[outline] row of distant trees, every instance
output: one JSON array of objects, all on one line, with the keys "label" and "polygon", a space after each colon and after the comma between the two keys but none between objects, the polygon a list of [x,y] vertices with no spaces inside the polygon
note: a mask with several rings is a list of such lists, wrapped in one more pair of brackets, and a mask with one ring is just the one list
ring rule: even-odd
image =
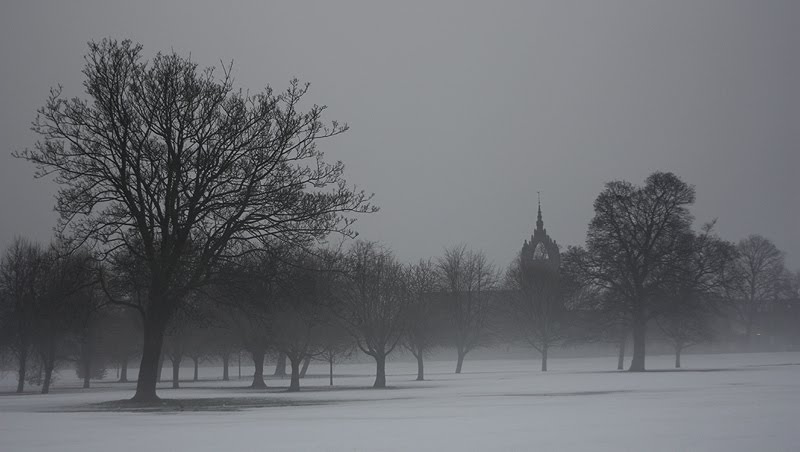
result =
[{"label": "row of distant trees", "polygon": [[[522,254],[501,273],[485,256],[462,245],[447,249],[440,258],[409,264],[399,263],[390,250],[371,242],[355,242],[349,250],[272,248],[251,250],[218,271],[214,281],[193,294],[168,323],[157,375],[166,359],[171,363],[173,387],[178,387],[181,364],[191,358],[196,381],[201,359],[221,360],[226,381],[231,356],[245,350],[255,365],[252,388],[264,388],[264,356],[271,354],[290,363],[290,391],[297,391],[311,358],[327,361],[332,385],[334,364],[358,349],[376,361],[375,387],[386,387],[385,367],[387,356],[399,347],[408,350],[418,361],[418,380],[424,380],[424,357],[436,347],[447,346],[456,349],[456,373],[460,373],[468,351],[495,342],[526,342],[540,353],[543,371],[547,370],[548,351],[553,347],[589,341],[619,340],[621,349],[636,326],[632,303],[614,296],[615,292],[586,280],[595,275],[585,270],[587,250],[570,248],[560,268],[525,264]],[[3,347],[16,358],[19,393],[27,382],[41,384],[43,394],[48,392],[56,366],[72,362],[88,388],[91,378],[103,377],[108,366],[118,367],[120,381],[128,381],[127,364],[142,353],[146,271],[125,249],[102,261],[86,250],[69,252],[55,244],[48,248],[18,238],[0,260],[0,319]],[[713,338],[713,322],[720,317],[734,315],[747,339],[766,303],[796,297],[798,277],[785,270],[780,252],[765,238],[751,235],[735,246],[720,240],[708,226],[687,238],[681,261],[676,262],[648,302],[644,328],[655,325],[674,346],[678,368],[682,349]]]},{"label": "row of distant trees", "polygon": [[645,371],[645,350],[648,327],[656,325],[673,344],[676,352],[676,366],[680,367],[680,353],[685,347],[711,339],[714,320],[729,317],[742,325],[745,342],[750,342],[756,320],[769,304],[797,300],[800,275],[790,272],[785,265],[784,254],[770,240],[758,235],[752,235],[735,244],[722,239],[714,233],[714,223],[703,225],[698,232],[693,229],[693,217],[689,209],[695,198],[695,189],[673,174],[657,172],[648,177],[642,187],[623,181],[609,182],[594,203],[595,215],[590,223],[585,247],[571,247],[563,258],[563,271],[577,282],[593,309],[605,313],[605,324],[618,326],[623,342],[629,333],[633,341],[632,371]]},{"label": "row of distant trees", "polygon": [[[399,263],[389,249],[360,241],[344,252],[331,250],[322,245],[357,236],[352,227],[356,215],[377,211],[369,195],[346,182],[342,162],[328,163],[317,144],[348,130],[345,124],[322,122],[324,107],[306,104],[307,86],[293,80],[286,90],[253,93],[235,88],[229,65],[217,73],[173,52],[145,59],[140,44],[108,39],[90,43],[83,72],[86,98],[65,98],[60,87],[52,90],[32,126],[42,139],[32,148],[14,154],[35,164],[38,177],[51,177],[60,187],[55,208],[60,214],[55,245],[47,249],[18,240],[3,259],[3,341],[15,350],[23,383],[29,354],[43,364],[43,378],[49,381],[59,356],[91,356],[91,346],[81,353],[61,351],[69,343],[90,345],[95,323],[111,326],[127,309],[136,319],[119,338],[138,338],[139,370],[134,402],[157,402],[156,387],[165,356],[172,361],[175,375],[182,359],[195,353],[196,331],[215,331],[214,348],[250,350],[256,366],[255,386],[263,372],[263,357],[269,349],[278,350],[291,364],[293,374],[309,356],[336,356],[342,336],[376,361],[376,387],[385,385],[385,357],[405,342],[419,360],[442,332],[457,350],[457,372],[468,353],[484,341],[493,311],[506,305],[509,315],[546,359],[549,347],[579,335],[611,328],[633,335],[633,370],[643,370],[647,327],[657,321],[670,331],[673,319],[693,319],[722,300],[746,300],[745,317],[778,292],[758,276],[748,292],[734,263],[746,254],[715,236],[710,226],[695,234],[689,209],[695,190],[670,173],[654,173],[642,188],[626,182],[610,182],[597,200],[585,247],[566,250],[562,268],[547,274],[513,271],[501,275],[483,254],[463,247],[449,248],[441,258],[411,266]],[[767,273],[784,275],[781,256]],[[604,321],[586,321],[596,313],[605,313]],[[300,387],[293,375],[291,388]]]},{"label": "row of distant trees", "polygon": [[[391,251],[373,242],[355,242],[348,251],[292,249],[280,246],[252,250],[217,271],[214,281],[191,295],[167,325],[158,374],[165,358],[173,364],[173,387],[179,386],[178,373],[183,359],[193,359],[196,379],[200,359],[214,355],[222,361],[226,379],[230,355],[241,350],[248,352],[255,366],[252,387],[264,388],[264,356],[270,352],[290,361],[291,371],[290,391],[299,390],[302,363],[314,358],[329,362],[332,382],[333,363],[357,349],[376,361],[375,387],[385,387],[385,358],[400,346],[406,348],[418,359],[418,381],[424,378],[424,357],[435,346],[452,345],[458,351],[456,372],[460,374],[466,354],[498,333],[496,321],[501,292],[497,292],[501,276],[482,253],[471,251],[463,245],[446,250],[444,256],[407,266],[398,262]],[[18,238],[3,257],[0,276],[0,293],[4,346],[17,357],[18,391],[23,391],[25,381],[37,382],[43,377],[42,392],[47,392],[56,363],[76,362],[85,387],[109,364],[121,367],[120,381],[127,381],[127,363],[143,351],[142,328],[147,297],[142,282],[147,280],[146,269],[124,249],[101,261],[86,252],[59,253],[58,245],[48,249]],[[44,364],[44,377],[30,375],[31,362]],[[28,359],[32,352],[38,360]]]},{"label": "row of distant trees", "polygon": [[[399,347],[407,348],[418,360],[418,380],[424,379],[424,356],[436,345],[453,344],[459,352],[456,373],[460,373],[466,353],[486,342],[496,302],[499,274],[482,253],[470,251],[463,245],[446,250],[444,257],[407,266],[398,262],[391,251],[373,242],[355,242],[348,251],[293,249],[279,246],[251,250],[218,270],[213,281],[191,295],[167,325],[158,374],[165,358],[172,362],[174,388],[179,385],[178,373],[183,359],[193,359],[196,378],[199,360],[212,355],[221,358],[226,378],[230,354],[245,349],[255,365],[252,387],[264,388],[264,357],[269,351],[288,360],[291,367],[290,391],[299,390],[302,363],[314,358],[329,362],[332,383],[334,363],[357,348],[376,361],[375,387],[386,387],[385,366],[387,356]],[[48,249],[18,238],[3,257],[0,276],[0,295],[4,345],[16,355],[20,393],[26,381],[39,381],[28,373],[31,362],[44,365],[42,392],[48,392],[54,369],[59,362],[75,362],[87,388],[92,376],[102,376],[103,361],[122,368],[121,381],[127,381],[127,361],[143,352],[142,327],[147,297],[142,282],[147,280],[146,269],[129,253],[122,249],[103,262],[83,250],[66,254],[58,245]],[[32,351],[38,359],[29,360]]]}]

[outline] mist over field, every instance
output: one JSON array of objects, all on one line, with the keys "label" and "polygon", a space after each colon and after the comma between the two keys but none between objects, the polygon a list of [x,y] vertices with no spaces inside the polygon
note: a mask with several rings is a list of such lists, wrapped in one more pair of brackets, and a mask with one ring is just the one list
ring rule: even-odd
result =
[{"label": "mist over field", "polygon": [[11,1],[0,9],[0,352],[0,451],[251,450],[794,450],[800,439],[795,423],[800,414],[800,214],[796,174],[800,164],[800,3],[782,0],[442,2],[237,2],[218,4],[184,1]]}]

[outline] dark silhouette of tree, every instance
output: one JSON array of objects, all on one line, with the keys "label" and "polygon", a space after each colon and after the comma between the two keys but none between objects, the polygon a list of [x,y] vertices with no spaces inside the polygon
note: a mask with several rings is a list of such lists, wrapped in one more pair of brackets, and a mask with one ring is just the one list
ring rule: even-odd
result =
[{"label": "dark silhouette of tree", "polygon": [[713,232],[713,223],[704,226],[700,234],[688,234],[677,247],[684,252],[672,272],[672,280],[667,282],[660,296],[663,297],[662,309],[656,319],[658,325],[675,349],[675,367],[680,368],[681,352],[687,347],[710,340],[713,336],[712,321],[714,317],[720,316],[725,295],[733,280],[731,270],[737,252],[733,245],[718,238]]},{"label": "dark silhouette of tree", "polygon": [[544,262],[532,261],[521,254],[509,267],[506,277],[506,284],[509,290],[508,307],[510,311],[511,325],[515,326],[516,331],[535,349],[541,354],[541,371],[547,371],[548,350],[553,347],[559,345],[569,336],[569,319],[567,313],[565,289],[562,284],[558,268],[553,268]]},{"label": "dark silhouette of tree", "polygon": [[629,319],[633,340],[633,355],[629,371],[644,371],[647,323],[658,314],[657,300],[665,282],[671,278],[680,254],[679,241],[689,233],[693,218],[688,209],[695,199],[695,189],[671,173],[655,172],[647,178],[644,186],[637,186],[625,181],[610,181],[594,202],[595,217],[590,222],[585,249],[577,249],[572,253],[573,266],[578,268],[583,281],[612,294],[607,300],[619,303],[613,308]]},{"label": "dark silhouette of tree", "polygon": [[235,330],[235,325],[226,313],[228,311],[222,306],[216,305],[212,302],[210,306],[211,312],[209,315],[209,327],[203,330],[197,345],[198,351],[202,351],[202,354],[210,358],[215,356],[221,362],[223,371],[222,381],[230,381],[230,374],[229,370],[231,362],[231,357],[239,351],[241,346],[241,342],[238,334]]},{"label": "dark silhouette of tree", "polygon": [[240,333],[243,349],[250,354],[254,365],[254,372],[252,382],[250,387],[256,389],[264,389],[267,387],[264,377],[264,359],[269,347],[271,338],[269,333],[270,321],[266,313],[261,311],[248,309],[238,312],[234,316],[237,328]]},{"label": "dark silhouette of tree", "polygon": [[102,354],[100,349],[103,345],[103,339],[101,335],[101,325],[106,320],[104,316],[104,309],[107,305],[98,283],[79,291],[75,296],[81,298],[72,312],[76,320],[74,333],[78,342],[77,371],[79,377],[83,379],[83,389],[90,388],[90,382],[92,378],[104,378],[106,371]]},{"label": "dark silhouette of tree", "polygon": [[759,235],[751,235],[737,243],[738,256],[736,261],[734,283],[731,287],[729,294],[739,321],[743,324],[746,344],[749,346],[757,317],[763,310],[767,303],[776,299],[781,296],[782,284],[785,280],[786,270],[784,260],[784,253],[777,248],[771,241]]},{"label": "dark silhouette of tree", "polygon": [[346,275],[339,287],[337,314],[361,351],[375,359],[376,363],[376,377],[373,388],[386,388],[386,376],[385,371],[386,357],[394,350],[401,340],[405,331],[407,311],[410,300],[406,271],[389,250],[371,242],[356,242],[346,255],[344,264]]},{"label": "dark silhouette of tree", "polygon": [[[180,326],[175,325],[168,328],[164,340],[164,344],[162,354],[172,363],[172,388],[176,389],[180,387],[180,369],[182,361],[186,353],[185,338]],[[173,317],[173,321],[177,318]]]},{"label": "dark silhouette of tree", "polygon": [[440,280],[436,265],[432,260],[421,260],[408,269],[411,300],[408,311],[408,318],[405,337],[403,344],[412,354],[416,358],[418,366],[417,381],[424,381],[424,357],[430,350],[442,340],[441,331],[445,321],[439,291]]},{"label": "dark silhouette of tree", "polygon": [[116,305],[110,307],[105,313],[100,326],[102,342],[102,350],[106,360],[116,366],[119,371],[118,382],[128,382],[128,366],[130,361],[140,353],[142,340],[141,319],[138,313],[130,309]]},{"label": "dark silhouette of tree", "polygon": [[64,361],[77,354],[74,349],[76,330],[82,330],[86,321],[98,308],[100,302],[94,289],[98,286],[97,272],[94,258],[88,253],[80,249],[68,253],[61,243],[55,243],[44,255],[44,272],[39,287],[39,294],[35,298],[35,314],[33,347],[37,352],[43,368],[42,394],[49,393],[54,371],[58,362]]},{"label": "dark silhouette of tree", "polygon": [[276,366],[274,371],[273,376],[282,377],[287,376],[286,368],[287,358],[285,353],[279,352],[276,361]]},{"label": "dark silhouette of tree", "polygon": [[623,303],[619,300],[619,296],[604,287],[594,284],[582,268],[585,250],[579,247],[569,247],[561,257],[561,275],[569,287],[568,291],[570,295],[568,304],[571,310],[573,327],[567,343],[587,343],[600,342],[617,344],[617,370],[623,370],[626,349],[628,340],[631,335],[629,312],[619,308]]},{"label": "dark silhouette of tree", "polygon": [[213,310],[209,307],[209,300],[199,296],[192,297],[189,303],[185,304],[179,312],[174,315],[167,329],[163,353],[171,362],[173,367],[172,388],[179,388],[181,365],[185,357],[192,359],[194,367],[193,381],[198,381],[199,360],[207,354],[207,342],[211,340],[208,336],[210,326],[212,321]]},{"label": "dark silhouette of tree", "polygon": [[457,363],[455,373],[461,373],[464,359],[467,353],[487,340],[490,315],[490,292],[495,288],[498,278],[497,271],[482,252],[469,251],[464,244],[445,250],[444,256],[438,259],[437,264],[439,270],[441,287],[445,301],[447,312],[452,324],[452,333],[457,351]]},{"label": "dark silhouette of tree", "polygon": [[322,325],[320,331],[317,336],[319,341],[319,348],[318,359],[325,361],[329,367],[329,385],[333,387],[334,381],[334,365],[342,360],[351,356],[356,347],[352,338],[348,333],[334,318]]},{"label": "dark silhouette of tree", "polygon": [[308,369],[310,365],[312,359],[312,355],[306,355],[302,363],[302,366],[299,375],[301,379],[305,377]]},{"label": "dark silhouette of tree", "polygon": [[0,263],[0,302],[2,302],[2,337],[17,358],[18,383],[16,393],[22,393],[28,376],[29,359],[34,337],[34,327],[36,320],[36,300],[40,292],[40,286],[46,270],[44,253],[41,246],[18,236],[5,252]]},{"label": "dark silhouette of tree", "polygon": [[286,273],[290,248],[277,243],[265,248],[251,248],[236,259],[228,262],[218,272],[213,284],[202,291],[215,308],[217,321],[221,327],[229,330],[235,338],[235,342],[243,350],[250,354],[255,367],[251,388],[262,389],[267,387],[264,377],[264,363],[266,354],[276,348],[274,343],[276,322],[275,315]]},{"label": "dark silhouette of tree", "polygon": [[145,339],[134,401],[156,402],[157,367],[165,329],[188,295],[208,281],[216,265],[242,248],[236,244],[271,239],[295,244],[335,231],[350,235],[353,218],[344,218],[341,213],[373,211],[368,196],[345,185],[342,163],[328,164],[316,146],[319,139],[340,134],[348,128],[339,124],[323,125],[323,107],[315,106],[303,113],[299,108],[308,88],[293,80],[286,91],[276,94],[269,88],[256,94],[235,89],[228,66],[218,78],[212,69],[200,70],[195,62],[174,53],[158,54],[149,61],[142,58],[142,47],[129,41],[104,40],[90,43],[84,70],[87,99],[64,99],[60,87],[53,89],[37,116],[32,129],[42,137],[34,149],[15,154],[36,164],[38,177],[53,175],[60,186],[55,209],[60,213],[59,229],[69,228],[77,243],[95,239],[109,251],[127,247],[148,268],[147,298],[141,307]]},{"label": "dark silhouette of tree", "polygon": [[319,251],[308,253],[299,250],[285,266],[281,280],[280,294],[272,305],[272,340],[274,347],[288,358],[291,369],[289,392],[296,392],[300,390],[300,379],[305,373],[312,357],[320,353],[320,334],[322,326],[330,320],[330,303],[332,298],[333,268],[337,260],[336,256]]}]

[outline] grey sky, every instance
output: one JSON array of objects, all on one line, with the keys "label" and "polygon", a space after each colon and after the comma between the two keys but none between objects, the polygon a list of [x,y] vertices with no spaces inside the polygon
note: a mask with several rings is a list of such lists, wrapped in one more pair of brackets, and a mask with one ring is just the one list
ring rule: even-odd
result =
[{"label": "grey sky", "polygon": [[440,255],[443,247],[463,242],[484,250],[497,264],[505,267],[534,228],[537,189],[542,192],[545,227],[561,245],[581,244],[593,213],[591,204],[607,180],[626,179],[639,183],[653,170],[673,171],[698,189],[697,222],[718,218],[718,231],[726,239],[737,240],[752,232],[766,235],[788,254],[791,267],[800,268],[800,214],[797,177],[800,160],[800,1],[671,1],[361,2],[57,1],[5,1],[0,11],[0,202],[0,246],[5,247],[16,233],[47,241],[53,222],[53,185],[32,179],[33,167],[9,156],[10,151],[33,145],[35,138],[28,128],[49,87],[61,83],[69,95],[81,94],[83,56],[88,39],[129,38],[144,44],[146,55],[173,48],[205,66],[234,59],[237,84],[255,91],[268,84],[281,89],[293,75],[313,84],[309,99],[329,106],[328,117],[349,123],[351,131],[322,145],[330,158],[345,161],[349,180],[374,193],[381,212],[358,220],[363,238],[383,240],[405,261]]}]

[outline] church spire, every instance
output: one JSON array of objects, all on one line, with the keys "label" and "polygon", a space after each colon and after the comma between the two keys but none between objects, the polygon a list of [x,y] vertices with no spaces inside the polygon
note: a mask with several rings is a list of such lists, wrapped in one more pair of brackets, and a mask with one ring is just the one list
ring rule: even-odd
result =
[{"label": "church spire", "polygon": [[541,205],[540,192],[537,191],[538,205],[538,209],[536,226],[537,230],[543,230],[543,222],[542,218]]}]

